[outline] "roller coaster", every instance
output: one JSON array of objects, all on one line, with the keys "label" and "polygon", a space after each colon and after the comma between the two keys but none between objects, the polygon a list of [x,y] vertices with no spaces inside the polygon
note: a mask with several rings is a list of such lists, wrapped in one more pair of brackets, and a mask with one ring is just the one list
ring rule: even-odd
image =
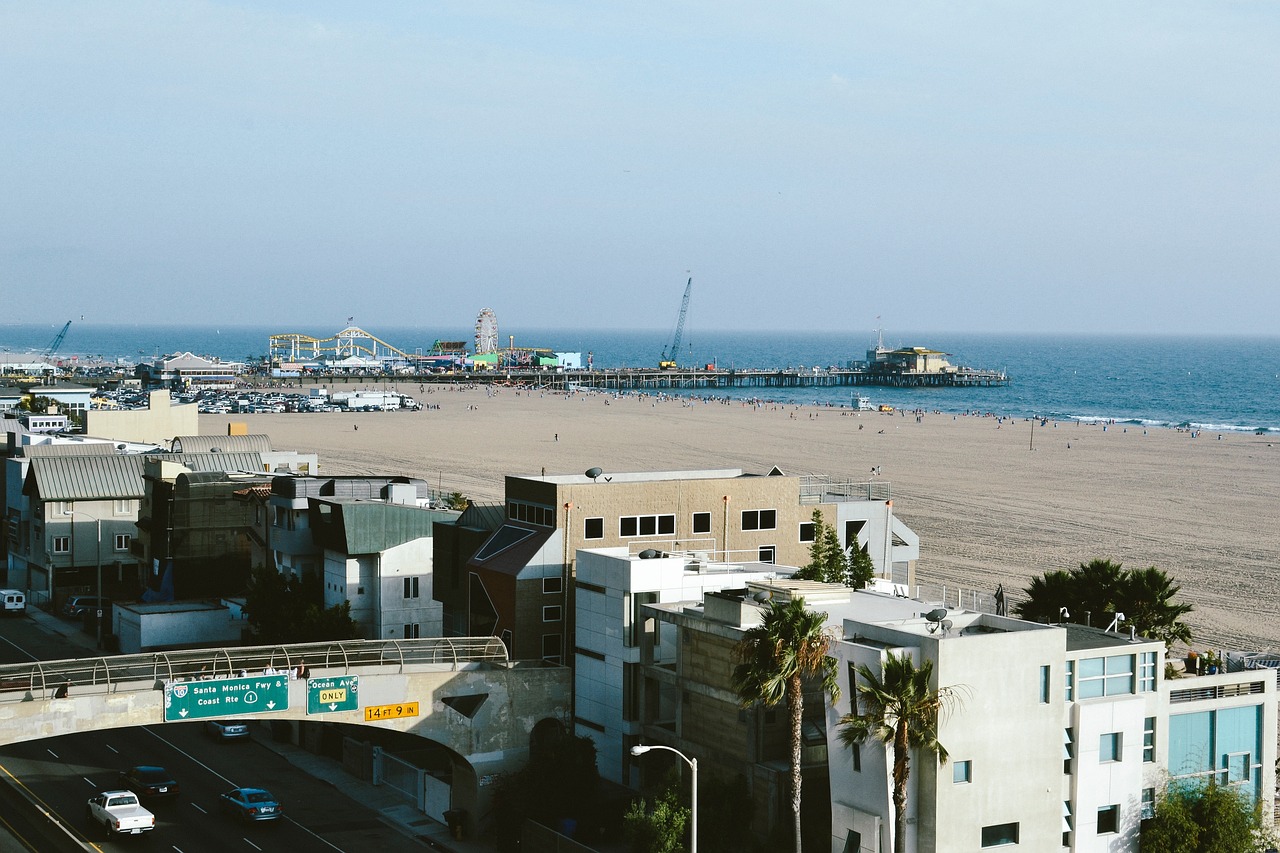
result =
[{"label": "roller coaster", "polygon": [[381,361],[401,359],[407,362],[418,358],[353,325],[345,328],[328,338],[320,338],[300,333],[285,333],[271,335],[269,339],[269,356],[272,361],[295,363],[302,362],[333,362],[353,357]]}]

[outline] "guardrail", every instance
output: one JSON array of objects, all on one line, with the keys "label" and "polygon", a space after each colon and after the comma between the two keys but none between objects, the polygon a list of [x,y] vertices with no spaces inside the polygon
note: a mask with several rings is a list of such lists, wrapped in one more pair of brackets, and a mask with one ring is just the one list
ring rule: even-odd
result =
[{"label": "guardrail", "polygon": [[304,678],[320,669],[328,676],[377,667],[400,673],[418,668],[446,666],[455,669],[464,665],[479,664],[506,668],[516,665],[509,660],[505,645],[496,637],[458,638],[399,640],[356,640],[284,645],[175,650],[151,653],[0,665],[0,702],[54,698],[75,690],[112,693],[158,689],[166,682],[235,677],[250,673],[285,673]]}]

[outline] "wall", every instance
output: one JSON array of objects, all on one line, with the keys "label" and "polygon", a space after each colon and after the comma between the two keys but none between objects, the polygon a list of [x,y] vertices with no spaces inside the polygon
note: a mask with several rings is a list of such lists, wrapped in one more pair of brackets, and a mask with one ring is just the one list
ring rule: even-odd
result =
[{"label": "wall", "polygon": [[152,391],[149,396],[149,408],[145,410],[91,410],[86,412],[85,434],[125,441],[133,441],[163,444],[178,436],[199,434],[197,404],[171,405],[169,391]]}]

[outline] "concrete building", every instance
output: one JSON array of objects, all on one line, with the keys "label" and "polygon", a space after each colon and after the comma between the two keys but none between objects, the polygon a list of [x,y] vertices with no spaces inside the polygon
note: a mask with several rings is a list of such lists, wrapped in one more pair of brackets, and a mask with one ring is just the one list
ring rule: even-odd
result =
[{"label": "concrete building", "polygon": [[623,781],[634,782],[639,764],[628,752],[635,743],[665,744],[698,759],[707,779],[746,780],[755,806],[753,829],[763,833],[789,817],[785,735],[764,709],[739,710],[731,682],[733,644],[762,617],[765,602],[800,597],[838,633],[831,654],[837,661],[842,695],[834,706],[807,692],[804,755],[806,827],[827,819],[832,853],[883,853],[893,849],[892,764],[888,748],[874,741],[851,750],[840,742],[838,720],[853,709],[859,665],[879,673],[888,652],[934,663],[935,687],[954,687],[960,701],[940,722],[939,739],[951,755],[945,766],[925,755],[913,753],[909,781],[907,850],[946,853],[1012,846],[1033,850],[1136,851],[1139,825],[1166,781],[1207,781],[1236,786],[1271,815],[1275,783],[1277,684],[1274,662],[1237,654],[1225,674],[1167,679],[1165,646],[1114,624],[1107,630],[1076,625],[1044,625],[902,597],[898,589],[854,591],[778,578],[703,594],[702,601],[642,604],[639,669],[613,694],[579,674],[577,706],[611,705],[602,715],[625,720],[621,748],[601,738],[620,757]]},{"label": "concrete building", "polygon": [[224,362],[217,358],[211,359],[195,355],[189,351],[161,357],[152,362],[138,366],[139,378],[150,386],[192,390],[207,389],[234,390],[239,376],[244,372],[244,364],[239,362]]},{"label": "concrete building", "polygon": [[835,526],[843,546],[866,549],[879,576],[908,583],[919,552],[918,536],[893,515],[890,483],[841,481],[815,476],[789,476],[775,468],[761,476],[737,469],[663,472],[611,473],[595,470],[583,475],[507,476],[504,520],[474,552],[458,544],[476,533],[441,525],[438,536],[436,597],[444,604],[445,633],[458,636],[500,635],[515,658],[560,661],[573,646],[571,621],[562,615],[574,613],[571,595],[577,550],[625,547],[636,553],[645,550],[688,552],[708,561],[797,565],[806,563],[814,532],[811,513],[818,508],[827,524]]},{"label": "concrete building", "polygon": [[134,410],[91,409],[85,412],[85,430],[86,434],[124,441],[149,442],[157,444],[167,443],[174,436],[196,435],[199,431],[198,416],[198,403],[172,404],[168,389],[149,392],[148,409]]}]

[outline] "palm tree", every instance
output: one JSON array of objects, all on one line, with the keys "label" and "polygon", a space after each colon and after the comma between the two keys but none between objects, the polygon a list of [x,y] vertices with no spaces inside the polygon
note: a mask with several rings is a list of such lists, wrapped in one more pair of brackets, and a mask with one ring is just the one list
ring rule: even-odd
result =
[{"label": "palm tree", "polygon": [[923,749],[945,764],[949,755],[938,739],[939,714],[950,709],[958,700],[955,687],[931,688],[933,662],[926,659],[918,669],[907,652],[899,657],[888,651],[883,667],[883,678],[879,678],[865,665],[857,666],[858,682],[855,708],[862,707],[862,713],[844,714],[839,722],[841,741],[848,746],[859,745],[871,737],[891,746],[893,763],[894,853],[906,853],[906,801],[911,749]]},{"label": "palm tree", "polygon": [[805,680],[816,678],[834,701],[839,695],[835,660],[827,655],[833,639],[824,627],[826,614],[807,611],[802,598],[793,598],[785,603],[773,602],[760,625],[748,630],[734,648],[734,656],[740,662],[734,669],[732,679],[744,708],[756,703],[772,706],[785,699],[790,721],[791,786],[795,849],[798,853],[802,850],[801,817],[803,690]]},{"label": "palm tree", "polygon": [[1141,570],[1130,570],[1125,573],[1117,601],[1117,609],[1126,614],[1126,618],[1142,635],[1162,640],[1168,647],[1175,642],[1190,643],[1192,636],[1190,627],[1180,619],[1193,610],[1192,605],[1174,601],[1181,588],[1166,573],[1152,566]]}]

